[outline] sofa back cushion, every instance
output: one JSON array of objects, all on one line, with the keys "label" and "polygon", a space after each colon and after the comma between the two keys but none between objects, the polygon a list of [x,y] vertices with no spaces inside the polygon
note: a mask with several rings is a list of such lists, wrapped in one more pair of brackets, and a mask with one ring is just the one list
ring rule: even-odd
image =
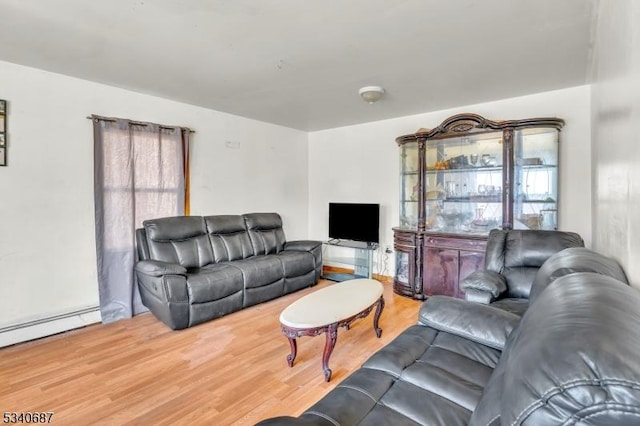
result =
[{"label": "sofa back cushion", "polygon": [[258,255],[276,254],[283,250],[284,245],[286,241],[284,232],[282,228],[282,221],[280,216],[276,213],[252,213],[243,215],[249,234],[254,253]]},{"label": "sofa back cushion", "polygon": [[533,282],[529,299],[531,305],[547,287],[558,278],[572,273],[581,272],[591,272],[609,276],[628,285],[628,280],[624,271],[617,261],[585,247],[573,247],[561,251],[551,256],[542,266],[537,272]]},{"label": "sofa back cushion", "polygon": [[188,268],[201,267],[213,262],[213,255],[203,218],[199,216],[180,216],[155,219],[144,221],[143,224],[146,234],[150,259],[179,264],[184,267]]},{"label": "sofa back cushion", "polygon": [[254,252],[245,223],[244,218],[240,215],[217,215],[213,216],[208,216],[204,218],[211,245],[213,252],[213,256],[216,263],[220,262],[238,260],[253,256]]},{"label": "sofa back cushion", "polygon": [[486,250],[485,263],[486,269],[500,273],[507,279],[507,297],[528,298],[532,283],[538,270],[547,259],[554,254],[566,248],[584,246],[583,240],[578,234],[571,232],[532,230],[491,230]]},{"label": "sofa back cushion", "polygon": [[616,279],[599,274],[586,272],[566,275],[557,279],[541,294],[522,319],[515,338],[508,344],[499,363],[506,362],[500,406],[501,424],[590,424],[595,425],[638,424],[640,417],[640,312],[640,292]]}]

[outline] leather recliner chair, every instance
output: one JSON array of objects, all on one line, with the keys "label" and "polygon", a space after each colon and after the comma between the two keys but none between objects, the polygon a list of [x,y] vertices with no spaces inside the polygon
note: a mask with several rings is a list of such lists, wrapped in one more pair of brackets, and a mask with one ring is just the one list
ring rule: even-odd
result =
[{"label": "leather recliner chair", "polygon": [[572,232],[533,230],[505,230],[493,229],[489,235],[485,257],[485,269],[471,274],[461,281],[460,285],[465,292],[465,300],[487,304],[521,316],[528,307],[529,303],[529,297],[534,279],[541,266],[553,255],[565,249],[573,247],[584,247],[584,243],[579,234]]}]

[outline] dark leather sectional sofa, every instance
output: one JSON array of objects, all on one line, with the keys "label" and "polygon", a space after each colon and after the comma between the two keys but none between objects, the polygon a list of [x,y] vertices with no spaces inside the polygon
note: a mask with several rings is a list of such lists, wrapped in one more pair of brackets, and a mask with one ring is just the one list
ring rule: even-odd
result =
[{"label": "dark leather sectional sofa", "polygon": [[468,425],[640,425],[640,292],[628,285],[616,262],[586,248],[569,248],[550,257],[536,273],[528,305],[522,316],[496,306],[441,296],[430,297],[421,307],[418,324],[410,327],[370,358],[356,371],[299,417],[281,417],[264,420],[260,425],[340,426],[355,425]]},{"label": "dark leather sectional sofa", "polygon": [[322,262],[322,246],[320,241],[286,241],[280,216],[275,213],[252,213],[243,215],[189,216],[163,218],[145,221],[142,228],[136,231],[136,237],[139,260],[135,267],[142,302],[159,319],[173,329],[183,329],[262,302],[270,300],[317,283],[321,274]]}]

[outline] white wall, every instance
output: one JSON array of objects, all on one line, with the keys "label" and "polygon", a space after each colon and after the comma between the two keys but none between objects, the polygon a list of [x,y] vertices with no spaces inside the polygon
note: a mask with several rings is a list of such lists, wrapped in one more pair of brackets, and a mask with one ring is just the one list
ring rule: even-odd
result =
[{"label": "white wall", "polygon": [[307,166],[308,150],[308,133],[204,109],[192,113],[193,128],[197,130],[192,148],[191,211],[192,215],[229,214],[239,214],[251,212],[276,211],[282,216],[286,236],[288,240],[303,239],[307,237],[308,195]]},{"label": "white wall", "polygon": [[187,126],[194,129],[192,155],[192,214],[240,213],[254,211],[277,211],[282,214],[288,239],[306,238],[327,239],[327,207],[330,201],[371,202],[381,203],[381,242],[392,245],[392,227],[398,223],[398,149],[394,141],[397,136],[413,132],[421,127],[434,127],[448,116],[461,112],[474,112],[493,119],[557,116],[566,120],[561,149],[562,158],[560,228],[580,232],[589,246],[591,239],[590,190],[590,88],[586,86],[312,133],[303,132],[26,67],[0,62],[0,98],[8,100],[8,166],[0,168],[0,328],[15,324],[94,306],[98,303],[96,278],[93,205],[92,127],[87,115],[96,114]]},{"label": "white wall", "polygon": [[593,152],[593,230],[594,246],[597,250],[615,258],[622,264],[632,284],[640,287],[640,264],[637,260],[640,256],[640,135],[638,128],[640,121],[640,16],[640,3],[636,0],[600,1],[597,21],[593,70],[592,100]]},{"label": "white wall", "polygon": [[0,98],[8,100],[8,167],[0,167],[0,328],[15,324],[60,314],[98,304],[93,203],[93,154],[91,121],[84,118],[92,113],[189,127],[195,130],[192,147],[192,214],[230,214],[257,211],[277,211],[282,214],[288,239],[305,238],[307,234],[307,133],[197,107],[0,61]]},{"label": "white wall", "polygon": [[[559,209],[559,229],[578,232],[584,239],[588,247],[591,243],[590,172],[590,90],[589,85],[429,113],[309,133],[309,237],[315,239],[328,239],[328,203],[332,201],[341,202],[369,202],[381,204],[381,244],[392,246],[393,234],[391,228],[399,224],[399,150],[394,141],[397,136],[412,133],[421,128],[434,128],[451,115],[464,112],[476,113],[494,120],[539,117],[558,117],[567,121],[561,136],[560,204]],[[389,259],[388,271],[393,271],[393,259]],[[378,265],[376,270],[381,270],[383,265]]]}]

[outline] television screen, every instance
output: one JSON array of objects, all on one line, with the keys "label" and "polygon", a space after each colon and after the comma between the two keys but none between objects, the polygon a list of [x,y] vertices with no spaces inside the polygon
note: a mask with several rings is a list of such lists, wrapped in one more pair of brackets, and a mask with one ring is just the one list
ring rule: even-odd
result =
[{"label": "television screen", "polygon": [[379,243],[379,204],[337,203],[329,203],[329,238],[344,240],[349,240],[373,243]]}]

